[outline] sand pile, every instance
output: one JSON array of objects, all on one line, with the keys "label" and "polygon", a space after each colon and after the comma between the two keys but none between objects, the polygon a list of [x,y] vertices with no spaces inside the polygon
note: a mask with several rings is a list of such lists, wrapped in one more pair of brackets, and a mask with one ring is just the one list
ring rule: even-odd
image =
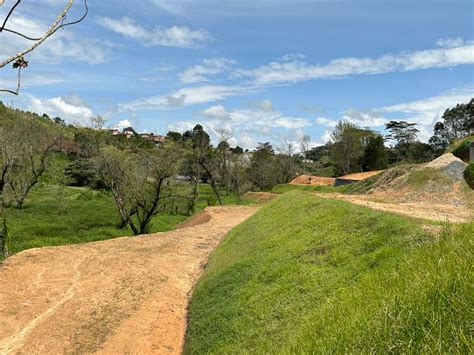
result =
[{"label": "sand pile", "polygon": [[427,168],[431,168],[439,170],[443,172],[443,174],[457,181],[460,181],[464,179],[463,174],[467,166],[468,165],[461,160],[450,153],[448,153],[441,156],[429,163],[424,166]]}]

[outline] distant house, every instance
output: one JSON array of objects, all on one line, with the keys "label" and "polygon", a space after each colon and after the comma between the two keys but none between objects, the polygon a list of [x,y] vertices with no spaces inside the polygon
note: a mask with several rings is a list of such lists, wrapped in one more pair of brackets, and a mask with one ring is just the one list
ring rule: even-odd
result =
[{"label": "distant house", "polygon": [[115,128],[111,129],[108,130],[111,135],[116,136],[120,135],[121,134],[119,129]]},{"label": "distant house", "polygon": [[136,135],[136,131],[131,127],[130,127],[123,129],[123,135],[124,135],[128,138],[130,138]]}]

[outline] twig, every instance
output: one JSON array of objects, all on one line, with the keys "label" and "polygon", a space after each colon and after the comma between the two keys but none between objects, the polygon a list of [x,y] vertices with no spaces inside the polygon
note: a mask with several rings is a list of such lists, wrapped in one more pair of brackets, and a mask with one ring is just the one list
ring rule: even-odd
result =
[{"label": "twig", "polygon": [[[60,26],[56,27],[54,31],[51,34],[51,35],[55,33],[60,29],[62,29],[68,26],[77,24],[81,22],[87,17],[89,10],[87,0],[84,0],[84,3],[85,11],[82,17],[78,20],[66,23],[62,23]],[[38,41],[42,38],[41,37],[37,38],[31,37],[17,31],[6,28],[4,28],[3,31],[18,35],[28,40],[33,41]],[[64,16],[62,20],[66,19],[65,18]]]},{"label": "twig", "polygon": [[17,0],[17,1],[10,10],[7,16],[4,21],[4,22],[0,28],[0,34],[3,31],[9,19],[17,6],[20,4],[21,0]]},{"label": "twig", "polygon": [[0,89],[0,92],[4,92],[12,94],[18,96],[19,94],[21,83],[21,72],[22,66],[18,67],[17,82],[17,84],[16,91],[11,90],[7,89]]},{"label": "twig", "polygon": [[44,35],[34,44],[30,47],[3,61],[0,65],[0,69],[31,52],[39,46],[48,38],[57,31],[58,24],[60,23],[72,6],[75,0],[69,0],[63,11],[61,13],[52,24]]}]

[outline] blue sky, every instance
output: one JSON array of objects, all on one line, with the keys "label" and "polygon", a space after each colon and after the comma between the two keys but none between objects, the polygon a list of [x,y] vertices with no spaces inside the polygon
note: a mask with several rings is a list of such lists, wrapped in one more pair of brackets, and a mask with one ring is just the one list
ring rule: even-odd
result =
[{"label": "blue sky", "polygon": [[[314,145],[324,143],[335,124],[342,119],[381,131],[385,121],[392,119],[405,119],[419,124],[420,139],[427,141],[433,126],[446,108],[474,97],[474,42],[473,21],[474,9],[472,1],[344,0],[242,0],[238,1],[198,0],[146,0],[130,5],[130,1],[89,0],[90,14],[83,23],[60,32],[29,57],[30,66],[24,73],[22,94],[18,97],[1,94],[0,99],[17,107],[64,118],[71,123],[86,124],[92,115],[103,115],[109,127],[123,127],[129,123],[139,130],[163,134],[170,130],[184,131],[201,122],[216,141],[223,130],[232,137],[231,143],[251,148],[259,142],[270,141],[277,145],[289,140],[296,142],[304,134],[310,135]],[[44,30],[67,1],[63,0],[40,0],[21,4],[9,24],[33,35]],[[3,32],[0,36],[0,58],[6,58],[27,44]],[[14,86],[14,72],[8,68],[0,71],[0,86]],[[70,19],[79,16],[82,10],[82,1],[76,0]],[[0,11],[0,19],[14,0],[6,0]]]}]

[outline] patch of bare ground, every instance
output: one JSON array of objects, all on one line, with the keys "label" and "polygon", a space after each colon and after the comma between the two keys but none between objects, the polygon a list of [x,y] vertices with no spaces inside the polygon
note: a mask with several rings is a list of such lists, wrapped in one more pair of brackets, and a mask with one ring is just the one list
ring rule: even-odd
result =
[{"label": "patch of bare ground", "polygon": [[0,267],[0,313],[1,317],[0,338],[0,354],[63,353],[133,353],[137,354],[158,353],[181,353],[185,331],[187,306],[192,287],[200,275],[210,253],[230,229],[244,221],[256,211],[257,207],[239,206],[235,207],[213,207],[206,210],[207,217],[195,217],[199,224],[193,224],[174,231],[138,237],[123,238],[79,245],[28,250],[12,257]]},{"label": "patch of bare ground", "polygon": [[446,204],[429,204],[418,202],[407,202],[403,203],[397,202],[383,202],[381,195],[346,195],[334,193],[332,194],[318,194],[317,196],[328,198],[333,198],[348,201],[352,203],[383,211],[392,212],[412,217],[442,222],[455,222],[453,223],[467,222],[473,219],[474,215],[472,210],[465,206],[457,206]]}]

